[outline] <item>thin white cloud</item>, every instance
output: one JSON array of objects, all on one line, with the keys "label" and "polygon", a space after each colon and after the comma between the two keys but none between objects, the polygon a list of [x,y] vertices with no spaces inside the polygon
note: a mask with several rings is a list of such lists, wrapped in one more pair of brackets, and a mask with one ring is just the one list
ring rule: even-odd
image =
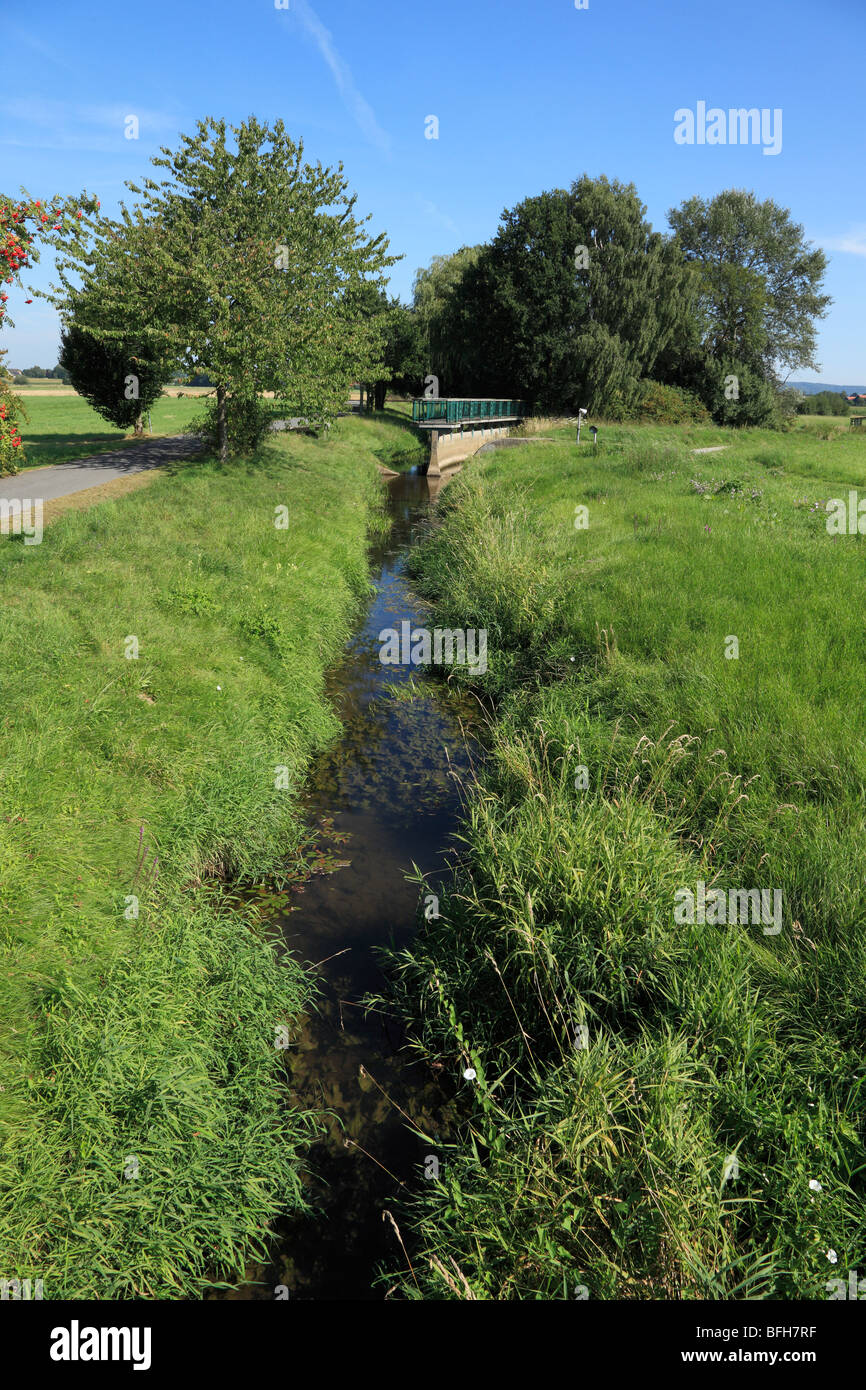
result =
[{"label": "thin white cloud", "polygon": [[6,25],[5,33],[19,45],[23,45],[35,52],[42,58],[60,67],[69,72],[78,72],[75,66],[55,50],[38,38],[17,26],[13,25]]},{"label": "thin white cloud", "polygon": [[416,202],[425,218],[431,221],[436,222],[456,234],[459,230],[458,225],[432,201],[416,194]]},{"label": "thin white cloud", "polygon": [[124,135],[126,118],[135,115],[139,121],[140,139],[160,139],[179,128],[179,117],[169,112],[137,105],[134,100],[125,106],[119,103],[92,105],[71,103],[35,96],[24,98],[13,98],[0,102],[0,112],[3,122],[0,144],[30,148],[94,150],[109,153],[129,145]]},{"label": "thin white cloud", "polygon": [[866,256],[866,223],[856,225],[847,233],[841,236],[824,239],[822,244],[828,249],[853,255]]},{"label": "thin white cloud", "polygon": [[293,0],[293,9],[289,12],[298,16],[305,30],[315,43],[321,56],[330,69],[342,101],[360,129],[370,142],[387,154],[391,153],[391,139],[378,123],[371,107],[357,87],[348,65],[336,50],[331,33],[324,25],[307,0]]}]

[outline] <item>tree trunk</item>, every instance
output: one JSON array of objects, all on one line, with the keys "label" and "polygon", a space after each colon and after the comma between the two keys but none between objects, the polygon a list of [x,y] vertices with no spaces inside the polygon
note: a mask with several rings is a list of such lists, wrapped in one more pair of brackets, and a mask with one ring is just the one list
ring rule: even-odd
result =
[{"label": "tree trunk", "polygon": [[375,411],[379,412],[384,411],[387,388],[388,383],[384,380],[377,380],[374,389],[374,407]]},{"label": "tree trunk", "polygon": [[227,422],[226,417],[226,387],[218,384],[216,393],[217,403],[217,435],[218,451],[220,462],[226,463],[228,458]]},{"label": "tree trunk", "polygon": [[143,434],[143,418],[140,412],[134,423],[134,435],[137,437]]}]

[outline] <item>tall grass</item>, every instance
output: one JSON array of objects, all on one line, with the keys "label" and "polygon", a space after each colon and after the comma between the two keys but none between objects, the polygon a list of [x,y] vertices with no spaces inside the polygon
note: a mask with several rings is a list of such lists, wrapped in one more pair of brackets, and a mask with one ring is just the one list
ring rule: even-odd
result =
[{"label": "tall grass", "polygon": [[[364,534],[379,491],[372,447],[387,443],[390,427],[346,421],[335,424],[327,441],[282,436],[252,458],[222,469],[209,459],[187,462],[140,493],[60,518],[32,548],[10,539],[0,544],[0,631],[3,757],[0,763],[0,1043],[4,1076],[0,1102],[0,1277],[42,1278],[46,1297],[168,1297],[195,1294],[208,1278],[236,1280],[263,1242],[270,1219],[300,1204],[299,1163],[316,1119],[283,1107],[276,1029],[292,1029],[311,996],[311,982],[289,955],[277,956],[250,915],[218,886],[280,874],[302,845],[295,798],[310,754],[338,730],[323,693],[323,668],[340,652],[368,583]],[[274,526],[279,506],[287,507],[288,530]],[[131,637],[138,640],[138,659],[126,659]]]},{"label": "tall grass", "polygon": [[[396,996],[420,1055],[450,1071],[464,1095],[467,1118],[437,1185],[422,1183],[403,1220],[418,1284],[407,1274],[401,1286],[409,1298],[824,1298],[827,1279],[862,1262],[866,910],[863,857],[866,751],[857,715],[866,651],[860,603],[863,539],[827,535],[822,501],[866,480],[866,449],[855,440],[715,432],[730,448],[723,454],[693,457],[694,431],[611,428],[594,454],[563,444],[478,461],[448,488],[440,525],[417,556],[415,577],[443,625],[488,628],[488,671],[482,682],[495,703],[490,759],[470,802],[460,865],[435,921],[423,924],[417,944],[392,958]],[[675,894],[699,880],[723,888],[782,888],[783,931],[770,937],[757,925],[682,925],[674,920]],[[588,507],[587,529],[575,529],[576,506]],[[739,639],[739,659],[724,656],[731,635]]]}]

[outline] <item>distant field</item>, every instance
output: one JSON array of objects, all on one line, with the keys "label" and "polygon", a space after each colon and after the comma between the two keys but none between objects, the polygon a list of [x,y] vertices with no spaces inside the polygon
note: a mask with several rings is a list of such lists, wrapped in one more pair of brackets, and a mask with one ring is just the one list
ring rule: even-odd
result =
[{"label": "distant field", "polygon": [[[134,436],[111,426],[83,399],[70,390],[56,389],[51,392],[37,390],[30,394],[20,391],[28,417],[20,422],[26,455],[24,467],[29,468],[57,463],[124,447],[128,444],[134,445]],[[202,400],[163,396],[154,406],[151,413],[154,435],[179,434],[202,409]]]},{"label": "distant field", "polygon": [[826,426],[838,429],[850,429],[849,421],[850,419],[849,415],[837,416],[832,416],[807,414],[798,417],[798,423],[807,423],[811,425]]},{"label": "distant field", "polygon": [[[23,469],[48,465],[134,445],[134,436],[122,430],[114,429],[81,397],[70,388],[53,381],[43,386],[37,384],[31,392],[26,388],[14,388],[24,403],[28,418],[22,421],[21,429],[26,453]],[[205,407],[205,398],[212,394],[212,387],[171,387],[154,406],[151,415],[154,436],[180,433]],[[406,413],[410,406],[401,398],[388,396],[387,409]],[[357,402],[358,391],[350,392],[350,402]]]},{"label": "distant field", "polygon": [[[24,396],[31,391],[41,395],[59,395],[72,397],[76,395],[74,388],[55,379],[43,379],[23,381],[17,379],[13,384],[16,392]],[[166,388],[164,394],[169,396],[186,395],[204,396],[212,392],[213,388],[185,386],[173,387]]]}]

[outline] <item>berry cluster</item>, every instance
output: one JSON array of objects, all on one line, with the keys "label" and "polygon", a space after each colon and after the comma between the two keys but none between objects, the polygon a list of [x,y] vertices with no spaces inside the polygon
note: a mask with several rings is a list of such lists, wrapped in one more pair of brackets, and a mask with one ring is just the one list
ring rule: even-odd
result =
[{"label": "berry cluster", "polygon": [[[5,285],[20,284],[20,273],[33,265],[33,245],[40,233],[55,233],[73,229],[85,216],[81,208],[73,213],[56,204],[56,199],[48,201],[27,199],[17,201],[0,195],[0,281]],[[23,452],[20,434],[15,418],[16,398],[9,393],[8,385],[0,378],[0,474],[16,471]],[[0,329],[7,314],[8,294],[3,288],[0,292]],[[86,204],[87,212],[100,208],[96,200]],[[24,303],[33,303],[29,297]]]}]

